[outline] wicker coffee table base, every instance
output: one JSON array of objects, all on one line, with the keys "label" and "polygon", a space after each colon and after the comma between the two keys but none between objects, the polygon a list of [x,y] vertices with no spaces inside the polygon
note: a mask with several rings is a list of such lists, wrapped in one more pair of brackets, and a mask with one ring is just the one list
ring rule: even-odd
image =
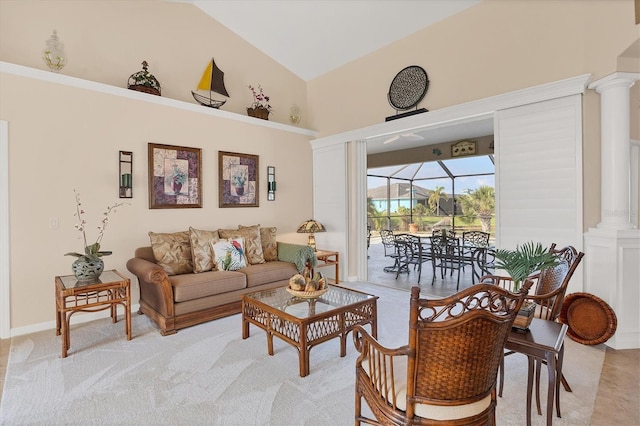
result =
[{"label": "wicker coffee table base", "polygon": [[[340,357],[346,356],[346,342],[348,333],[357,325],[371,324],[372,336],[377,337],[377,297],[364,301],[339,307],[316,315],[312,314],[305,318],[298,318],[279,309],[260,302],[249,295],[244,295],[242,305],[242,338],[246,339],[250,336],[249,325],[253,324],[267,333],[268,354],[273,356],[273,336],[276,336],[298,349],[299,355],[299,370],[301,378],[306,376],[310,373],[309,362],[309,352],[312,347],[336,337],[340,337]],[[302,301],[302,303],[309,303],[310,314],[314,309],[315,299]]]}]

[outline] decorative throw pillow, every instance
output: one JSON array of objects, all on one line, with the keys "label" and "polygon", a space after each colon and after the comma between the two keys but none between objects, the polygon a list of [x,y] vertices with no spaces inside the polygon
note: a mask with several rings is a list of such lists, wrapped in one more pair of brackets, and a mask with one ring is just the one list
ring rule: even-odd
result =
[{"label": "decorative throw pillow", "polygon": [[198,230],[191,227],[189,229],[193,266],[193,272],[198,273],[217,269],[214,260],[213,252],[211,243],[215,243],[219,240],[218,231],[214,231]]},{"label": "decorative throw pillow", "polygon": [[166,271],[168,275],[175,275],[193,272],[192,259],[189,235],[189,231],[170,233],[160,233],[148,232],[153,253],[157,263]]},{"label": "decorative throw pillow", "polygon": [[235,230],[218,230],[220,239],[242,238],[244,242],[245,254],[248,264],[258,264],[265,263],[262,249],[260,233],[258,225]]},{"label": "decorative throw pillow", "polygon": [[228,240],[220,240],[215,243],[211,243],[215,261],[218,270],[225,271],[235,271],[246,267],[244,252],[243,239],[241,238],[232,238]]},{"label": "decorative throw pillow", "polygon": [[[258,225],[254,225],[259,227],[260,235],[261,243],[263,254],[264,260],[268,262],[271,261],[277,261],[278,257],[277,244],[276,237],[277,227],[260,227]],[[238,229],[249,228],[248,227],[240,225]]]}]

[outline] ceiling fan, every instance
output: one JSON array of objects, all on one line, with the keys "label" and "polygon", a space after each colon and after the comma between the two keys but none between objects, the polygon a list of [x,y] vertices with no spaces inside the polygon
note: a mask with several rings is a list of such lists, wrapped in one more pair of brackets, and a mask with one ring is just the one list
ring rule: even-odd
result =
[{"label": "ceiling fan", "polygon": [[413,141],[417,141],[422,140],[424,139],[420,136],[413,133],[407,133],[403,134],[395,135],[384,141],[383,144],[386,144],[394,142],[400,140]]}]

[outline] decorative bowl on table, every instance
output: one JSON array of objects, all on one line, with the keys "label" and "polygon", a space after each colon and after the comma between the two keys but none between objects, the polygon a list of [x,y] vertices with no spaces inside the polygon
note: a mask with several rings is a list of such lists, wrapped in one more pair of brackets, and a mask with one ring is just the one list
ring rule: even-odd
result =
[{"label": "decorative bowl on table", "polygon": [[313,279],[304,276],[300,274],[297,274],[290,278],[288,287],[285,289],[292,295],[297,297],[309,299],[316,298],[322,295],[328,291],[325,278],[323,278],[321,274],[317,274]]},{"label": "decorative bowl on table", "polygon": [[310,299],[316,298],[324,294],[328,291],[328,287],[326,287],[320,290],[314,291],[304,291],[294,290],[288,287],[285,289],[291,294],[294,296],[301,298]]}]

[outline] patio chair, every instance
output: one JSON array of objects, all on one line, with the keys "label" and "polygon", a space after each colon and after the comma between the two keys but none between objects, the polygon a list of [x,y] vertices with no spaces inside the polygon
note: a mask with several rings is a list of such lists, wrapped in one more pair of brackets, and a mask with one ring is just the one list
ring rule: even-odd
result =
[{"label": "patio chair", "polygon": [[[429,424],[496,424],[496,379],[500,360],[515,317],[531,284],[530,281],[516,294],[490,284],[478,284],[443,299],[420,299],[420,287],[411,289],[409,332],[408,344],[397,348],[386,348],[360,326],[355,327],[353,333],[355,346],[360,354],[356,361],[355,406],[355,423],[416,425]],[[372,411],[375,420],[362,415],[362,397]]]},{"label": "patio chair", "polygon": [[396,274],[396,279],[398,278],[400,273],[409,273],[409,266],[413,265],[413,270],[418,269],[418,277],[417,282],[419,283],[421,278],[422,264],[430,260],[431,258],[431,254],[425,250],[420,237],[408,234],[397,235],[395,240],[396,246],[396,250],[398,257],[398,266]]},{"label": "patio chair", "polygon": [[457,281],[456,290],[459,290],[460,276],[460,270],[464,264],[463,248],[459,243],[457,239],[448,237],[438,236],[433,236],[429,246],[431,253],[433,277],[432,278],[432,286],[435,282],[436,276],[436,270],[440,269],[440,277],[444,278],[448,271],[451,277],[456,270],[457,275]]},{"label": "patio chair", "polygon": [[395,247],[394,236],[393,231],[389,230],[380,230],[380,235],[381,239],[384,249],[384,256],[389,257],[395,254]]}]

